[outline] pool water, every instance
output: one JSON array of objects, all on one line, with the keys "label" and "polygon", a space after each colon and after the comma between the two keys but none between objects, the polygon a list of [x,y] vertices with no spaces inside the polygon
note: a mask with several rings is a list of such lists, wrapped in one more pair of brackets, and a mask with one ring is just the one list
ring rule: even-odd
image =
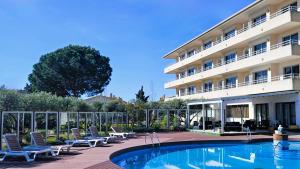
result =
[{"label": "pool water", "polygon": [[274,147],[272,142],[265,142],[261,143],[245,144],[240,143],[224,144],[195,144],[187,145],[167,146],[163,146],[159,148],[152,148],[134,151],[122,154],[113,158],[112,161],[119,166],[125,169],[212,169],[221,168],[252,169],[269,169],[273,168],[288,169],[300,169],[300,142],[289,142],[288,150],[283,150],[279,147]]}]

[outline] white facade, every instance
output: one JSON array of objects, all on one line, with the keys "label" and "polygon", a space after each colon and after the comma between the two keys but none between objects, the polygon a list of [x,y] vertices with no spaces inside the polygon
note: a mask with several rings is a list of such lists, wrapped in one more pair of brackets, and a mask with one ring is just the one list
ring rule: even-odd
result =
[{"label": "white facade", "polygon": [[[222,110],[220,115],[213,119],[222,123],[238,122],[243,124],[247,120],[255,121],[258,127],[266,126],[271,127],[281,124],[288,128],[300,128],[300,104],[299,100],[300,82],[299,72],[300,62],[300,45],[299,41],[300,31],[300,0],[258,0],[214,27],[181,46],[163,57],[167,59],[175,59],[176,63],[165,68],[164,72],[167,74],[176,74],[176,79],[165,84],[166,89],[176,89],[176,96],[171,98],[167,98],[168,101],[175,98],[180,99],[189,100],[191,107],[197,105],[209,105],[215,109]],[[241,111],[243,118],[236,115]],[[226,123],[222,127],[226,127]]]}]

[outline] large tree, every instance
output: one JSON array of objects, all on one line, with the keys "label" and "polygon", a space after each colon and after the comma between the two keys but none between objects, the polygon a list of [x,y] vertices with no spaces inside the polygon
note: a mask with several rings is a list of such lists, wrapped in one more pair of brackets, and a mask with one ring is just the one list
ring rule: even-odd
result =
[{"label": "large tree", "polygon": [[43,91],[50,92],[59,96],[70,96],[79,97],[84,94],[86,94],[90,96],[98,94],[103,92],[104,88],[109,84],[112,71],[112,69],[109,63],[109,58],[104,56],[100,55],[99,51],[93,48],[89,47],[74,45],[71,45],[47,54],[41,56],[39,63],[35,64],[33,67],[33,72],[29,76],[29,82],[31,83],[26,85],[25,89],[29,91]]}]

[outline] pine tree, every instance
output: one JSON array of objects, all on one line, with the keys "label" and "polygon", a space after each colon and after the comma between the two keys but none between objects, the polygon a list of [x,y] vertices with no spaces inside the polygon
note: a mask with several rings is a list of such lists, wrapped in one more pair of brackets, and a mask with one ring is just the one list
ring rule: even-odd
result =
[{"label": "pine tree", "polygon": [[145,93],[143,89],[143,85],[136,95],[136,99],[137,101],[145,103],[149,101],[148,100],[149,96],[145,96]]}]

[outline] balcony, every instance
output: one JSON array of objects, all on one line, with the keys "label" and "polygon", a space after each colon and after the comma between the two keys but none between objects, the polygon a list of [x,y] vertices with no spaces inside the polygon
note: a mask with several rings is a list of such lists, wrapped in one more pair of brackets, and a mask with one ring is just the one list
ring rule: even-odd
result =
[{"label": "balcony", "polygon": [[164,69],[164,73],[175,73],[177,69],[182,68],[180,67],[186,66],[196,61],[198,61],[206,57],[228,48],[233,47],[238,44],[242,42],[244,43],[248,43],[254,40],[258,36],[265,36],[269,34],[275,33],[279,31],[284,31],[296,27],[300,25],[300,14],[295,7],[291,6],[280,10],[272,14],[265,20],[256,23],[252,23],[237,31],[236,35],[229,38],[220,39],[212,43],[212,47],[205,50],[195,52],[193,55],[183,60],[171,65]]},{"label": "balcony", "polygon": [[296,55],[300,55],[300,46],[298,45],[298,41],[287,41],[272,45],[269,49],[265,49],[253,52],[247,55],[238,56],[236,60],[232,60],[229,62],[221,64],[215,64],[211,69],[207,70],[198,70],[196,74],[184,78],[169,82],[165,84],[165,88],[174,88],[181,85],[198,81],[216,76],[222,74],[235,72],[239,70],[252,68],[260,65],[274,63],[278,62],[282,60],[295,59]]},{"label": "balcony", "polygon": [[215,87],[208,91],[199,91],[195,94],[175,97],[171,98],[173,99],[177,98],[178,99],[191,99],[189,100],[196,99],[217,99],[229,97],[234,97],[252,95],[257,94],[268,93],[286,91],[300,90],[300,79],[299,75],[283,75],[281,76],[276,76],[269,79],[264,79],[256,81],[246,82],[240,83],[236,85],[220,87]]}]

